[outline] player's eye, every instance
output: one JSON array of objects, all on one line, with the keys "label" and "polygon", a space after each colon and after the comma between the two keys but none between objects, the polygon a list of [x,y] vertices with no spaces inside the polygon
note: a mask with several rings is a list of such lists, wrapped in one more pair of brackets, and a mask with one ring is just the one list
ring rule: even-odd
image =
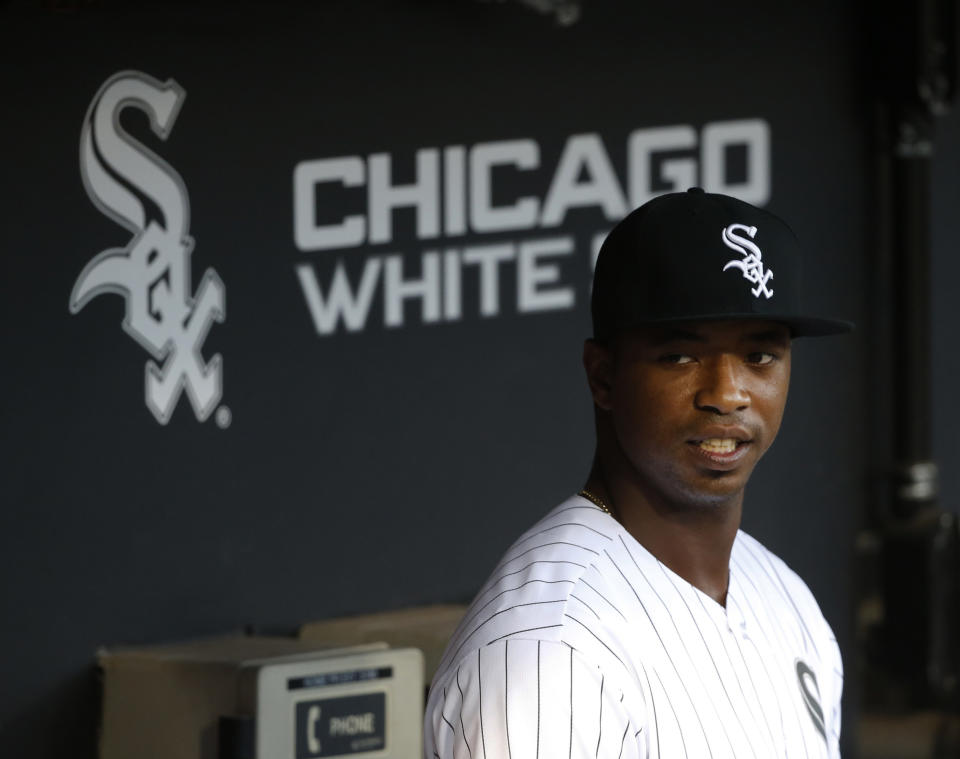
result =
[{"label": "player's eye", "polygon": [[674,353],[666,354],[660,357],[660,362],[668,364],[681,365],[693,362],[694,358],[686,354]]},{"label": "player's eye", "polygon": [[777,356],[768,352],[753,352],[747,356],[747,362],[758,365],[768,365],[777,360]]}]

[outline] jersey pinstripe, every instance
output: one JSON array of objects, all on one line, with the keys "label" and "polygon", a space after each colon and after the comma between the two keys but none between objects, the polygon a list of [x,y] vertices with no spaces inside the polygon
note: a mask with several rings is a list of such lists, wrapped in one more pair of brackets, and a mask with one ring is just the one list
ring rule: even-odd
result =
[{"label": "jersey pinstripe", "polygon": [[431,687],[424,723],[425,759],[554,759],[560,757],[762,759],[773,757],[838,757],[842,668],[838,645],[808,587],[782,561],[741,530],[733,544],[726,609],[668,569],[640,545],[619,523],[582,497],[575,496],[562,503],[514,543],[483,586],[450,641]]}]

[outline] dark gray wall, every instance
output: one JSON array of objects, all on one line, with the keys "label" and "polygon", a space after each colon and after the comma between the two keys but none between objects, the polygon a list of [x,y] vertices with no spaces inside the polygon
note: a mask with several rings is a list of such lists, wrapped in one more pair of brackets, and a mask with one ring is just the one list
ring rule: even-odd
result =
[{"label": "dark gray wall", "polygon": [[[411,212],[399,212],[391,244],[305,253],[294,246],[291,190],[294,165],[307,159],[388,152],[399,181],[412,181],[415,150],[530,137],[540,145],[540,169],[497,174],[498,202],[545,194],[568,136],[598,132],[623,185],[627,137],[634,129],[707,123],[760,118],[770,126],[770,207],[790,220],[810,254],[809,280],[821,311],[854,319],[862,317],[867,153],[856,22],[828,2],[778,11],[761,2],[679,4],[653,10],[634,3],[589,2],[579,23],[567,29],[515,4],[338,3],[307,12],[54,13],[0,18],[0,85],[4,94],[0,303],[4,362],[0,441],[4,464],[0,517],[0,756],[93,756],[97,708],[91,658],[99,645],[167,640],[239,629],[285,630],[311,619],[468,598],[515,534],[583,482],[592,448],[591,409],[579,364],[580,344],[588,332],[589,240],[611,223],[598,208],[574,209],[559,228],[416,239]],[[79,133],[91,99],[107,78],[126,68],[177,81],[188,93],[169,139],[157,140],[138,113],[124,115],[123,127],[177,169],[190,193],[193,287],[211,266],[226,284],[227,319],[211,328],[202,355],[223,355],[223,398],[233,423],[199,422],[184,396],[166,426],[157,423],[143,401],[146,351],[122,331],[123,300],[116,294],[99,295],[74,316],[67,310],[71,289],[86,264],[102,249],[128,244],[132,234],[97,211],[84,190],[78,164]],[[853,673],[851,546],[863,505],[861,335],[797,344],[790,404],[780,439],[750,485],[744,527],[781,554],[809,582],[833,625]],[[576,291],[572,308],[518,314],[514,265],[504,267],[499,316],[480,317],[476,274],[465,275],[462,319],[425,325],[413,307],[403,328],[386,328],[378,295],[366,330],[317,335],[294,270],[307,262],[325,284],[342,260],[355,284],[367,258],[400,252],[413,274],[424,250],[570,235],[576,250],[556,260],[562,284]],[[855,688],[847,693],[845,742],[854,734]],[[325,200],[354,208],[363,194],[334,194]]]}]

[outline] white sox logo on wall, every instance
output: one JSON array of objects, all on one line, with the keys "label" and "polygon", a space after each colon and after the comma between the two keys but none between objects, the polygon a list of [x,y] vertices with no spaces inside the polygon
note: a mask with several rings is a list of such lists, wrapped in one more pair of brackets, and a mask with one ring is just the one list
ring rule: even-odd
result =
[{"label": "white sox logo on wall", "polygon": [[[162,141],[168,138],[186,93],[172,78],[163,83],[141,72],[123,71],[108,79],[93,98],[83,123],[80,142],[80,166],[84,186],[95,207],[134,235],[124,247],[104,249],[86,265],[73,287],[69,309],[75,314],[96,296],[106,293],[121,294],[127,302],[122,328],[152,355],[145,368],[146,405],[160,423],[166,425],[184,389],[199,421],[206,420],[222,397],[222,359],[218,353],[206,364],[199,350],[213,323],[225,320],[225,288],[214,269],[207,269],[195,293],[191,293],[191,255],[194,243],[189,234],[189,198],[182,178],[169,164],[123,130],[118,119],[123,108],[134,107],[146,113],[152,130]],[[221,406],[216,415],[219,426],[229,425],[230,410]]]},{"label": "white sox logo on wall", "polygon": [[[773,271],[765,268],[763,263],[761,250],[752,240],[757,231],[757,227],[740,224],[731,224],[722,231],[722,240],[725,245],[743,256],[743,260],[732,259],[723,267],[723,271],[733,268],[740,269],[744,278],[758,287],[751,288],[751,292],[755,297],[759,297],[761,293],[768,299],[772,297],[774,290],[766,288],[768,281],[773,278]],[[738,231],[745,231],[749,238],[738,235]]]}]

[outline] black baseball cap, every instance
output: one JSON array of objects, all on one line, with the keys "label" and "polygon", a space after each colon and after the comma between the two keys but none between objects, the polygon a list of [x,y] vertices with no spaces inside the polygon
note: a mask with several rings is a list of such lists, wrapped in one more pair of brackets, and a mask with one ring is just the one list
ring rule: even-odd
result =
[{"label": "black baseball cap", "polygon": [[824,336],[852,331],[852,322],[813,315],[805,308],[801,295],[802,252],[794,231],[778,216],[730,196],[708,193],[695,186],[687,191],[660,195],[627,215],[605,238],[595,266],[591,305],[595,339],[604,340],[625,328],[685,321],[740,319],[759,319],[785,323],[794,336]]}]

